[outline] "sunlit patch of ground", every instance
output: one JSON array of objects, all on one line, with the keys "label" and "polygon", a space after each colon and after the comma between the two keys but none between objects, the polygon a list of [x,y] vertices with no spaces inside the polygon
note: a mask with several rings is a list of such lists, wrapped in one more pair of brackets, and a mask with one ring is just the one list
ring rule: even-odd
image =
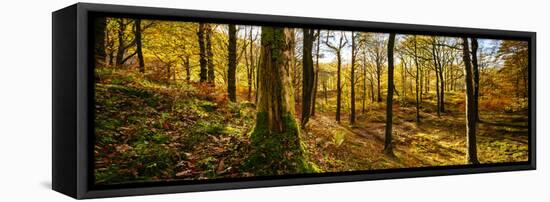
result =
[{"label": "sunlit patch of ground", "polygon": [[[385,108],[382,103],[376,103],[364,113],[358,113],[356,125],[349,125],[348,114],[342,113],[342,122],[338,124],[334,119],[334,113],[324,113],[313,118],[306,131],[311,137],[306,139],[310,145],[314,142],[316,146],[308,146],[315,156],[312,160],[317,162],[324,170],[329,172],[347,170],[363,170],[392,168],[461,165],[466,163],[466,155],[465,114],[460,108],[463,104],[459,94],[449,94],[449,102],[446,102],[446,111],[441,113],[440,117],[427,107],[435,107],[435,103],[423,103],[420,115],[421,119],[420,123],[416,124],[414,103],[401,108],[398,103],[394,105],[393,132],[395,157],[386,156],[382,154],[384,141],[385,121]],[[508,113],[504,112],[487,112],[481,111],[481,121],[478,125],[477,138],[478,158],[481,163],[519,162],[528,160],[528,145],[527,114],[523,112]],[[340,144],[335,144],[335,139],[343,139]]]}]

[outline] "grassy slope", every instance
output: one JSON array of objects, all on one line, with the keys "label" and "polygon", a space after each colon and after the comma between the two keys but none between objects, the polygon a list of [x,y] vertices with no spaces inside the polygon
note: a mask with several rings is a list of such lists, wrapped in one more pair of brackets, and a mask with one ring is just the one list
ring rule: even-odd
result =
[{"label": "grassy slope", "polygon": [[106,70],[98,71],[98,82],[96,86],[96,144],[95,148],[96,168],[96,178],[98,183],[109,183],[182,179],[198,179],[247,176],[249,174],[237,171],[247,151],[243,151],[248,143],[246,136],[253,123],[253,106],[244,103],[240,105],[228,103],[220,93],[207,86],[185,84],[171,85],[150,82],[139,75],[123,71],[113,72],[101,72]]}]

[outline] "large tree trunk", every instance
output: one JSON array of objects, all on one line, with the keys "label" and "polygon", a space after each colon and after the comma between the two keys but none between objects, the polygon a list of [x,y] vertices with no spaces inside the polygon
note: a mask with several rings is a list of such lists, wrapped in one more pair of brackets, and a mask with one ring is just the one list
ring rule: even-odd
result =
[{"label": "large tree trunk", "polygon": [[294,117],[294,102],[292,85],[290,76],[290,60],[291,52],[289,43],[291,31],[287,28],[262,27],[261,38],[261,57],[260,67],[258,73],[258,95],[256,124],[251,136],[251,144],[252,150],[245,166],[258,175],[272,175],[304,173],[313,172],[312,168],[304,157],[304,151],[301,146],[300,133],[300,129]]},{"label": "large tree trunk", "polygon": [[351,60],[350,79],[350,106],[350,123],[351,125],[355,124],[356,115],[355,112],[355,67],[356,51],[355,32],[352,32],[352,48],[351,46],[352,51]]},{"label": "large tree trunk", "polygon": [[208,69],[207,70],[207,80],[209,84],[214,85],[215,83],[215,78],[214,63],[213,59],[212,40],[212,34],[213,30],[212,29],[212,25],[208,24],[206,28],[205,36],[206,44],[206,56]]},{"label": "large tree trunk", "polygon": [[227,72],[228,78],[227,77],[228,83],[228,90],[229,100],[233,102],[236,102],[236,69],[237,63],[236,59],[237,55],[236,53],[237,45],[236,27],[233,23],[229,25],[228,54],[228,74]]},{"label": "large tree trunk", "polygon": [[199,55],[200,71],[199,75],[200,81],[201,83],[207,81],[207,65],[206,54],[205,37],[205,33],[206,25],[203,23],[199,23],[197,34],[199,46]]},{"label": "large tree trunk", "polygon": [[471,38],[471,46],[472,51],[471,54],[472,58],[472,62],[474,86],[474,100],[475,111],[474,113],[475,119],[478,123],[480,120],[478,106],[479,108],[479,68],[477,56],[478,44],[477,38]]},{"label": "large tree trunk", "polygon": [[107,56],[105,48],[106,28],[106,18],[104,17],[99,17],[95,19],[94,42],[94,46],[95,66],[98,67],[102,67],[106,65],[106,56]]},{"label": "large tree trunk", "polygon": [[395,37],[395,33],[390,33],[388,44],[388,52],[387,50],[388,58],[388,85],[386,105],[386,125],[385,130],[384,153],[387,155],[393,155],[392,142],[392,130],[393,108],[393,102],[394,80],[394,60],[393,56]]},{"label": "large tree trunk", "polygon": [[466,98],[466,123],[467,145],[468,149],[467,158],[468,163],[473,164],[478,164],[477,154],[476,139],[476,129],[477,125],[475,113],[475,107],[474,89],[473,72],[470,57],[470,52],[468,44],[468,41],[466,37],[462,37],[463,45],[463,59],[465,66],[465,76]]},{"label": "large tree trunk", "polygon": [[137,57],[138,55],[139,71],[142,73],[146,72],[145,71],[143,54],[142,49],[142,36],[141,23],[141,19],[135,19],[135,35],[136,47]]},{"label": "large tree trunk", "polygon": [[314,76],[312,53],[314,37],[314,30],[310,29],[303,29],[303,57],[302,70],[303,68],[302,75],[303,75],[302,80],[302,107],[301,126],[305,127],[311,115],[311,108],[313,100]]}]

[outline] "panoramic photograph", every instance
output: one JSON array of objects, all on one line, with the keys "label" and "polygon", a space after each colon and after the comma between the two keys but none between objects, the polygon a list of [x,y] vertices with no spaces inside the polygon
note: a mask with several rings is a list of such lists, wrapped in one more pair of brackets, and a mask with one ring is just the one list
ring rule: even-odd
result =
[{"label": "panoramic photograph", "polygon": [[528,41],[451,36],[426,35],[287,27],[278,27],[186,21],[175,21],[110,17],[96,17],[93,25],[94,81],[94,119],[93,172],[95,186],[152,182],[189,181],[322,173],[333,173],[396,169],[523,162],[529,161],[529,47]]}]

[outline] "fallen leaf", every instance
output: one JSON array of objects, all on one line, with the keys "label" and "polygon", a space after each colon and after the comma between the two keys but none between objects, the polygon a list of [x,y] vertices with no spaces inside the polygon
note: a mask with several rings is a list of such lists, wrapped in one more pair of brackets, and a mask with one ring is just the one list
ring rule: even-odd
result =
[{"label": "fallen leaf", "polygon": [[216,172],[219,174],[223,172],[224,170],[224,165],[225,167],[224,163],[224,159],[221,159],[220,163],[219,164]]},{"label": "fallen leaf", "polygon": [[187,170],[183,171],[176,173],[176,175],[177,177],[188,176],[192,173],[191,170]]}]

